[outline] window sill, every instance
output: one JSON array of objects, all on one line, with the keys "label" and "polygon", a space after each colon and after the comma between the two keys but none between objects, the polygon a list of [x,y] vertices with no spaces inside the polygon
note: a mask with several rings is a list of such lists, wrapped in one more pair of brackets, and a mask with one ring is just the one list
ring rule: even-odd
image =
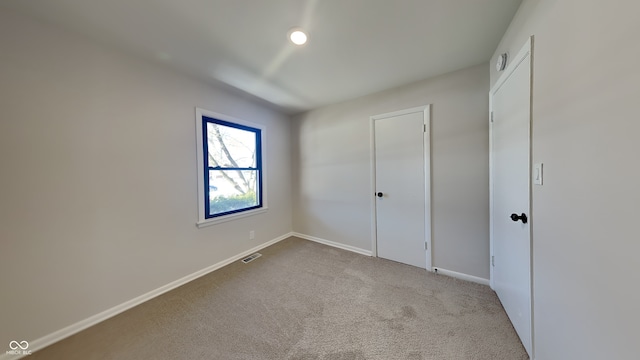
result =
[{"label": "window sill", "polygon": [[197,222],[196,225],[198,228],[202,228],[214,225],[225,222],[247,217],[267,212],[268,208],[263,206],[262,208],[251,210],[244,212],[232,214],[227,215],[210,219],[202,220]]}]

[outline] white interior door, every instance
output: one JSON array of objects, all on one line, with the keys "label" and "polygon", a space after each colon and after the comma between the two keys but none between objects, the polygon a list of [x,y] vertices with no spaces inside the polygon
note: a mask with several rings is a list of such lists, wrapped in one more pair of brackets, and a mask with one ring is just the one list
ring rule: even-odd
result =
[{"label": "white interior door", "polygon": [[429,177],[428,106],[372,117],[374,160],[374,189],[373,193],[375,214],[375,238],[374,247],[380,257],[431,270],[430,234]]},{"label": "white interior door", "polygon": [[531,244],[530,221],[530,134],[531,62],[531,43],[529,40],[524,48],[513,60],[491,92],[491,109],[492,113],[491,134],[491,171],[492,189],[491,193],[492,205],[491,217],[492,265],[491,283],[530,357],[532,357]]}]

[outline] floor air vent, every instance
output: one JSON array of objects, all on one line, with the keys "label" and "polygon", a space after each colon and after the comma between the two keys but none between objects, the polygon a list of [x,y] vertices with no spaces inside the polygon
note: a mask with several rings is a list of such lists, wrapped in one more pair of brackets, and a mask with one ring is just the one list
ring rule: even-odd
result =
[{"label": "floor air vent", "polygon": [[244,263],[248,263],[256,259],[261,256],[263,256],[259,253],[255,253],[241,260]]}]

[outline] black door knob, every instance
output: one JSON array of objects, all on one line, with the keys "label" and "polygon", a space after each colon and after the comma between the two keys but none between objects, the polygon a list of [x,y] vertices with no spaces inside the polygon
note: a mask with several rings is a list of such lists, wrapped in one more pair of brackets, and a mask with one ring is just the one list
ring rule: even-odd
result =
[{"label": "black door knob", "polygon": [[528,221],[527,215],[524,213],[523,213],[520,215],[513,213],[510,217],[512,221],[516,222],[520,220],[521,220],[523,224],[526,224]]},{"label": "black door knob", "polygon": [[379,192],[375,195],[378,195],[376,196],[382,198],[383,197],[383,193],[381,192]]}]

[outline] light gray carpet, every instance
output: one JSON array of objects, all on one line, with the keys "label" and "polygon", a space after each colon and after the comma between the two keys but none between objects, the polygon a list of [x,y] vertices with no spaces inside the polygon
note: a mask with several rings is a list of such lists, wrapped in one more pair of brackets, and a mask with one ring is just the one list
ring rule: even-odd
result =
[{"label": "light gray carpet", "polygon": [[212,273],[33,354],[29,359],[136,359],[196,359],[253,360],[260,359],[323,360],[460,359],[515,360],[528,358],[495,294],[488,287],[428,273],[424,270],[381,259],[363,256],[295,238],[290,238],[261,251],[263,256],[248,264],[237,262]]}]

